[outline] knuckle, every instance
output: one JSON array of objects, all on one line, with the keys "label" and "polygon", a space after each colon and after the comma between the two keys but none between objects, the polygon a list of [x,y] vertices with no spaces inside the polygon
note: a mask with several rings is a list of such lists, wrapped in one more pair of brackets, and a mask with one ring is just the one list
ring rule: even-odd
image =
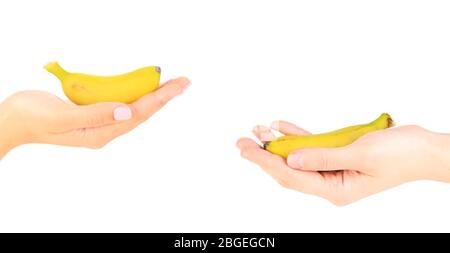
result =
[{"label": "knuckle", "polygon": [[318,170],[325,171],[327,170],[329,165],[328,164],[328,160],[326,155],[324,151],[323,150],[317,153],[317,157],[315,166]]},{"label": "knuckle", "polygon": [[[134,118],[139,122],[145,121],[146,120],[150,117],[150,113],[144,109],[138,106],[130,105],[129,106],[132,112],[133,118]],[[148,109],[147,107],[146,109]]]},{"label": "knuckle", "polygon": [[167,102],[161,99],[157,99],[158,108],[159,107],[164,107],[162,106],[166,105]]},{"label": "knuckle", "polygon": [[162,107],[168,102],[160,96],[159,97],[157,93],[155,93],[154,99],[157,106],[160,107]]}]

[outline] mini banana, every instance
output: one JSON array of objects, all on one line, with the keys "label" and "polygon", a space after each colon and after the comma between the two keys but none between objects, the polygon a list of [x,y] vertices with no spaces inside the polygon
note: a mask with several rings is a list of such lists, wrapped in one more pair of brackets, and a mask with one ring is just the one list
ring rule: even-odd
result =
[{"label": "mini banana", "polygon": [[135,101],[144,95],[157,89],[159,85],[161,69],[157,66],[145,67],[125,74],[113,76],[97,76],[85,74],[68,72],[61,67],[57,62],[50,62],[43,67],[48,71],[56,76],[61,82],[64,92],[69,99],[76,104],[83,105],[101,102],[111,102],[130,103]]},{"label": "mini banana", "polygon": [[301,148],[314,147],[332,148],[344,146],[350,144],[367,133],[378,130],[388,128],[394,125],[394,122],[388,113],[384,113],[375,120],[370,123],[352,126],[326,133],[313,135],[297,136],[283,136],[269,142],[265,143],[264,148],[268,151],[286,158],[291,152]]}]

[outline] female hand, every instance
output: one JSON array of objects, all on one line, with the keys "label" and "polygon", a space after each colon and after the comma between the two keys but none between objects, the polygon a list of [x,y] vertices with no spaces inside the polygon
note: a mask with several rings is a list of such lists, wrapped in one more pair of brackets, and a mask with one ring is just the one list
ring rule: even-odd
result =
[{"label": "female hand", "polygon": [[[369,133],[348,146],[337,148],[308,148],[297,150],[290,154],[286,160],[261,148],[256,142],[247,138],[240,139],[237,144],[243,157],[257,164],[280,183],[284,187],[325,198],[337,205],[345,205],[370,195],[409,181],[427,179],[450,182],[450,135],[433,133],[417,126],[404,126]],[[305,135],[310,133],[290,123],[282,121],[272,123],[272,129],[277,130],[286,135]],[[272,140],[276,137],[268,127],[258,126],[254,129],[255,136],[263,142]]]},{"label": "female hand", "polygon": [[99,103],[91,105],[80,106],[66,102],[51,94],[39,91],[23,91],[13,95],[0,104],[0,159],[13,148],[26,143],[41,143],[94,148],[100,148],[115,138],[131,130],[151,116],[173,98],[181,93],[189,86],[190,82],[187,78],[178,78],[165,83],[157,90],[144,96],[133,104],[107,103]]}]

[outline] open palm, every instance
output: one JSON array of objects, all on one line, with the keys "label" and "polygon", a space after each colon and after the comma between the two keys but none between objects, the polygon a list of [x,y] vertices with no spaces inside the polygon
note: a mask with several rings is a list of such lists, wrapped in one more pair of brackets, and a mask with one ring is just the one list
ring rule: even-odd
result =
[{"label": "open palm", "polygon": [[80,106],[61,99],[49,93],[41,91],[22,91],[11,96],[0,104],[0,110],[1,114],[0,121],[3,133],[11,133],[1,135],[0,140],[2,144],[0,157],[9,150],[22,144],[31,143],[43,143],[94,148],[100,148],[115,138],[133,129],[160,109],[170,100],[181,93],[189,84],[189,80],[185,78],[177,78],[167,82],[153,92],[148,94],[131,104],[111,103],[99,103]]},{"label": "open palm", "polygon": [[[431,157],[429,144],[433,134],[417,126],[403,126],[369,133],[348,146],[337,148],[308,148],[295,151],[286,159],[265,150],[253,140],[248,138],[241,138],[237,143],[243,157],[257,164],[280,183],[284,187],[306,193],[320,196],[329,200],[337,205],[344,205],[407,181],[427,178],[425,168],[428,157]],[[309,135],[309,132],[285,121],[278,121],[271,127],[286,135]],[[269,127],[262,126],[256,126],[253,131],[256,137],[263,143],[276,138]]]}]

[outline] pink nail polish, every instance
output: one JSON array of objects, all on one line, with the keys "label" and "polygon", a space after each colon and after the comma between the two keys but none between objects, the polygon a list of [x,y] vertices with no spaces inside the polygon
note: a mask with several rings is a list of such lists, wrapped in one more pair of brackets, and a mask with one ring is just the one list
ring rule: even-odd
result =
[{"label": "pink nail polish", "polygon": [[114,113],[114,119],[118,121],[121,121],[128,120],[132,118],[132,113],[130,108],[126,106],[122,106],[115,109],[113,115]]},{"label": "pink nail polish", "polygon": [[260,132],[270,132],[270,129],[268,127],[261,125],[259,125],[257,130]]},{"label": "pink nail polish", "polygon": [[253,130],[255,132],[265,132],[267,131],[266,127],[265,127],[261,125],[258,125],[254,127]]},{"label": "pink nail polish", "polygon": [[273,123],[272,121],[271,128],[278,131],[279,129],[279,123],[281,122],[277,121],[274,121]]}]

